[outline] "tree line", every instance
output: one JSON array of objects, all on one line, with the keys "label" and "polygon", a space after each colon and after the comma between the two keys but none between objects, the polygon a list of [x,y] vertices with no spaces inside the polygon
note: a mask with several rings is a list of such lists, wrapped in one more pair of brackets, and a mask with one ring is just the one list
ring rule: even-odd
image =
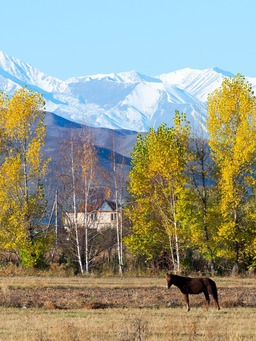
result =
[{"label": "tree line", "polygon": [[241,75],[224,79],[222,86],[208,96],[208,117],[206,123],[209,136],[191,136],[189,123],[184,114],[176,112],[172,128],[163,123],[157,130],[151,129],[146,136],[139,136],[132,155],[132,165],[128,187],[134,203],[126,210],[131,222],[132,233],[126,238],[126,243],[135,254],[142,254],[151,260],[167,262],[176,272],[193,267],[192,261],[202,259],[198,268],[202,269],[202,263],[209,270],[232,267],[234,271],[240,266],[247,268],[256,266],[256,235],[255,222],[256,140],[256,100],[251,86]]},{"label": "tree line", "polygon": [[[196,129],[197,135],[193,132],[185,114],[176,111],[172,127],[162,124],[156,129],[151,128],[145,135],[139,134],[131,156],[132,166],[126,183],[122,162],[116,162],[114,141],[109,173],[100,167],[93,138],[85,128],[76,134],[71,130],[57,150],[58,161],[55,166],[42,150],[45,142],[44,101],[41,95],[25,88],[16,91],[11,99],[4,93],[0,93],[0,249],[2,261],[14,261],[25,266],[42,268],[57,263],[81,273],[106,269],[122,274],[123,270],[143,268],[172,269],[178,272],[195,270],[224,271],[241,267],[248,269],[256,266],[256,203],[255,199],[256,127],[256,100],[251,86],[241,74],[233,78],[225,78],[221,86],[208,97],[207,133],[201,125]],[[100,231],[92,227],[89,217],[98,202],[110,198],[115,202],[118,215],[114,226]],[[66,212],[71,213],[72,219],[68,230],[63,228]],[[84,212],[82,225],[78,220],[78,212]],[[55,225],[51,220],[54,215]]]},{"label": "tree line", "polygon": [[[98,231],[91,223],[90,216],[104,199],[112,199],[116,204],[117,210],[121,210],[119,203],[123,201],[124,177],[122,170],[123,164],[116,156],[114,141],[113,142],[110,168],[108,172],[99,165],[96,148],[93,137],[86,127],[77,131],[71,130],[63,130],[63,135],[60,143],[55,150],[55,162],[46,156],[48,152],[44,149],[46,133],[44,103],[43,96],[25,87],[16,91],[11,99],[1,91],[0,96],[0,248],[1,264],[10,262],[27,267],[46,268],[53,264],[61,264],[67,269],[73,269],[75,273],[87,273],[95,268],[102,269],[105,263],[117,265],[120,275],[123,270],[123,223],[122,214],[119,214],[114,228],[107,228],[103,231]],[[83,223],[79,222],[78,215],[82,211],[84,215]],[[66,217],[73,217],[68,222]]]}]

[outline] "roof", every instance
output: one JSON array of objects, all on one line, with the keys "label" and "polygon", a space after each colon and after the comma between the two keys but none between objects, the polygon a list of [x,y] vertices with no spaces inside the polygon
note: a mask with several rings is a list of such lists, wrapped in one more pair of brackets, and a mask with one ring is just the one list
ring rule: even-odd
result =
[{"label": "roof", "polygon": [[116,209],[116,202],[114,201],[109,200],[105,200],[95,209],[98,211],[105,211],[103,212],[111,211],[115,211]]},{"label": "roof", "polygon": [[[87,208],[87,212],[93,212],[98,211],[107,212],[111,212],[116,211],[116,202],[113,200],[104,200],[102,201],[96,201],[98,202],[88,204]],[[83,203],[80,208],[80,212],[84,212],[85,208]]]}]

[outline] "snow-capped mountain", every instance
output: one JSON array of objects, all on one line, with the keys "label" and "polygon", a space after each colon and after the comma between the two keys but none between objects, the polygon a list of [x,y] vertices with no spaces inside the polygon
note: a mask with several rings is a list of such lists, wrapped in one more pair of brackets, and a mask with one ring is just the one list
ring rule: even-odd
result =
[{"label": "snow-capped mountain", "polygon": [[[102,74],[71,78],[65,81],[49,76],[29,65],[0,51],[0,89],[11,96],[17,89],[25,85],[29,88],[42,93],[46,102],[46,110],[72,121],[85,124],[94,127],[102,127],[114,129],[125,129],[139,131],[146,131],[152,126],[156,128],[162,122],[172,125],[173,118],[175,111],[186,112],[187,118],[193,127],[204,127],[206,115],[206,103],[208,94],[221,85],[223,78],[233,75],[217,68],[202,70],[195,70],[187,68],[153,77],[144,75],[134,71],[112,74]],[[256,78],[247,79],[256,87]]]}]

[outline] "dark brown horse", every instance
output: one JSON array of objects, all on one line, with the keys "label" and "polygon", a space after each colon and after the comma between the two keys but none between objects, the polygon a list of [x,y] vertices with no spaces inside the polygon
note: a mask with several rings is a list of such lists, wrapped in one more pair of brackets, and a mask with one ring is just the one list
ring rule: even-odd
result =
[{"label": "dark brown horse", "polygon": [[185,301],[187,305],[187,311],[191,310],[190,309],[189,300],[189,294],[197,294],[204,293],[206,301],[206,307],[208,311],[210,301],[209,294],[213,297],[215,304],[219,311],[220,307],[218,301],[217,287],[214,281],[209,278],[205,277],[193,278],[187,277],[183,277],[167,273],[166,275],[167,287],[168,289],[173,285],[177,286],[183,294]]}]

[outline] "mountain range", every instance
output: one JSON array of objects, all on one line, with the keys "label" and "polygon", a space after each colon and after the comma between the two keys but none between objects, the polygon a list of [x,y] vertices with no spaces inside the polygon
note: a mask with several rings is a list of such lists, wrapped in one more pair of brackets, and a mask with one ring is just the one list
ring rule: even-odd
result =
[{"label": "mountain range", "polygon": [[[152,77],[132,71],[115,74],[102,74],[71,78],[63,81],[45,74],[34,67],[5,53],[0,51],[0,90],[5,92],[11,97],[18,88],[25,86],[42,94],[46,103],[46,144],[44,148],[45,153],[52,158],[52,165],[58,167],[58,147],[68,135],[70,131],[78,131],[85,126],[88,132],[94,137],[99,163],[106,170],[111,172],[111,153],[114,149],[117,162],[122,162],[123,171],[127,177],[130,167],[130,155],[137,138],[137,132],[145,133],[152,127],[157,128],[163,121],[172,126],[175,110],[186,113],[187,118],[191,125],[192,129],[206,129],[205,124],[208,94],[220,86],[224,78],[235,75],[217,68],[202,70],[195,70],[188,68]],[[256,78],[246,78],[256,91]]]},{"label": "mountain range", "polygon": [[[98,128],[122,129],[133,131],[146,132],[151,127],[157,128],[163,121],[172,126],[175,109],[185,113],[193,128],[201,127],[205,130],[205,124],[208,94],[221,85],[224,77],[233,76],[233,74],[217,68],[198,70],[187,68],[156,76],[147,76],[134,71],[120,73],[91,75],[71,78],[65,81],[47,75],[26,63],[10,56],[0,50],[0,89],[11,96],[19,87],[26,86],[43,94],[46,104],[46,110],[72,122]],[[246,78],[256,89],[256,78]]]}]

